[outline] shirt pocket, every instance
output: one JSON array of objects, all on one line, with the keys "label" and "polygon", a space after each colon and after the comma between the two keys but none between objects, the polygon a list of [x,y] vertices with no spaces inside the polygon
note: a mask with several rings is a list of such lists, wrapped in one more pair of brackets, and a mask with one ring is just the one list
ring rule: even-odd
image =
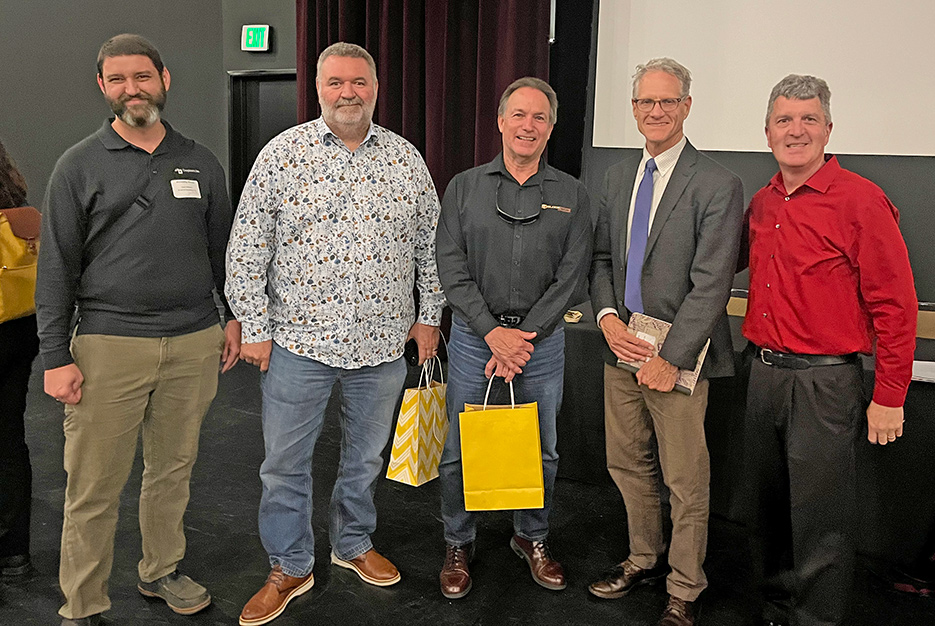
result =
[{"label": "shirt pocket", "polygon": [[543,207],[540,211],[539,218],[533,225],[537,229],[536,248],[541,252],[547,252],[546,258],[553,259],[560,260],[571,225],[573,221],[574,212],[578,210],[574,203],[567,198],[555,197],[551,199],[547,195],[543,200]]}]

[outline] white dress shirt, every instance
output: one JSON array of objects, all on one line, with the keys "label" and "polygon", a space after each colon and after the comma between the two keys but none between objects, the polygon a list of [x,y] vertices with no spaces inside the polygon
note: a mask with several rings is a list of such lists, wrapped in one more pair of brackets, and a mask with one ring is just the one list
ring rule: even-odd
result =
[{"label": "white dress shirt", "polygon": [[[637,193],[645,172],[646,162],[651,158],[655,159],[656,169],[653,173],[653,197],[649,217],[647,234],[651,231],[656,211],[680,156],[687,142],[687,138],[683,136],[678,143],[653,158],[644,146],[641,160],[638,166],[630,202],[627,226],[626,248],[629,252],[631,228]],[[596,316],[597,324],[606,315],[610,313],[618,315],[616,308],[604,307]]]}]

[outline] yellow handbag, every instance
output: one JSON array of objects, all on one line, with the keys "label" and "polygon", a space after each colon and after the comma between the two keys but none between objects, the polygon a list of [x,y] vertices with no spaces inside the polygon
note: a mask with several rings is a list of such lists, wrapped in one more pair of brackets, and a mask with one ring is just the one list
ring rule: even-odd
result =
[{"label": "yellow handbag", "polygon": [[463,412],[459,414],[465,505],[467,511],[528,509],[544,507],[544,489],[537,403],[515,405],[512,382],[510,383],[511,405],[487,405],[493,377],[491,377],[483,405],[466,404]]},{"label": "yellow handbag", "polygon": [[35,291],[41,215],[34,207],[19,207],[0,210],[0,323],[26,316],[35,313]]},{"label": "yellow handbag", "polygon": [[[425,360],[417,387],[405,390],[397,422],[387,474],[388,479],[414,486],[419,486],[437,477],[440,459],[449,426],[445,408],[446,388],[440,358]],[[438,368],[440,382],[433,379],[436,363]]]}]

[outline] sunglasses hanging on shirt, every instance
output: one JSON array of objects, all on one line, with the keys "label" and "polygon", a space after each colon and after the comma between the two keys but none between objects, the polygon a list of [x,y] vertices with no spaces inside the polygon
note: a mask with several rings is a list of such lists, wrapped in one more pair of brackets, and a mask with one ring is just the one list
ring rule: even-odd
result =
[{"label": "sunglasses hanging on shirt", "polygon": [[531,224],[537,221],[543,205],[544,205],[544,199],[542,193],[542,185],[541,182],[538,186],[540,194],[540,201],[534,214],[526,216],[515,215],[502,209],[499,203],[499,195],[502,182],[502,177],[498,177],[496,196],[496,207],[499,217],[511,225],[526,225]]}]

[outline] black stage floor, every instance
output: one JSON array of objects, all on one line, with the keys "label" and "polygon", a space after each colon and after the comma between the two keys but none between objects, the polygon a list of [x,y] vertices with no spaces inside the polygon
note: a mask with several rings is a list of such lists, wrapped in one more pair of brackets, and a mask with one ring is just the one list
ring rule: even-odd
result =
[{"label": "black stage floor", "polygon": [[[444,553],[437,481],[416,489],[382,479],[377,490],[379,524],[373,540],[377,548],[400,568],[403,582],[386,589],[363,584],[353,573],[330,565],[327,532],[327,503],[336,472],[340,435],[333,403],[314,459],[316,556],[314,589],[294,601],[274,624],[412,625],[599,624],[655,625],[666,600],[664,586],[643,588],[617,601],[601,601],[589,595],[586,585],[609,564],[623,559],[626,548],[626,521],[621,498],[612,485],[594,485],[559,479],[556,489],[551,535],[552,553],[564,563],[570,586],[562,592],[546,591],[532,582],[525,564],[510,551],[511,521],[509,513],[484,514],[478,532],[478,553],[473,566],[474,588],[466,598],[448,602],[438,591],[438,573]],[[213,606],[191,618],[175,615],[161,602],[143,598],[136,590],[136,564],[140,556],[137,505],[141,468],[140,457],[122,499],[110,593],[114,607],[104,615],[115,624],[236,624],[241,607],[266,579],[269,563],[258,538],[256,517],[260,491],[258,468],[263,456],[257,369],[241,363],[222,378],[218,396],[205,422],[186,523],[188,551],[180,569],[208,587],[214,598]],[[13,584],[0,583],[0,626],[59,624],[56,613],[61,603],[57,578],[63,495],[61,406],[41,393],[41,376],[34,374],[26,422],[34,469],[32,554],[36,571],[28,580]],[[720,519],[712,518],[706,569],[711,585],[702,597],[701,623],[710,626],[745,626],[749,619],[749,581],[742,528]],[[855,584],[852,626],[922,626],[935,624],[935,600],[893,593],[872,571],[886,566],[863,562]]]}]

